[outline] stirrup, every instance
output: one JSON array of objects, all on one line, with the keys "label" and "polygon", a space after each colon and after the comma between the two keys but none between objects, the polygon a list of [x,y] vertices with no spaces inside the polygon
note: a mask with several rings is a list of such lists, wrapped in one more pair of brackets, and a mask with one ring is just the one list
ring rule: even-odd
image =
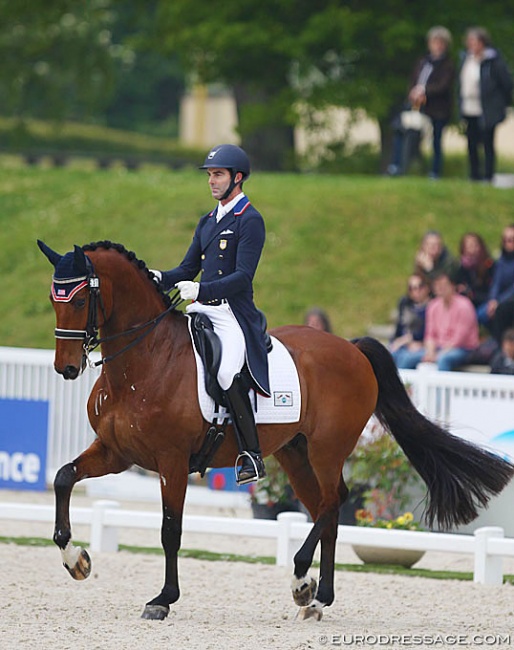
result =
[{"label": "stirrup", "polygon": [[[264,465],[262,460],[259,456],[255,457],[248,451],[243,451],[237,456],[234,469],[235,469],[235,478],[237,485],[243,485],[255,482],[260,478],[262,478],[265,474]],[[244,467],[239,468],[238,465],[239,461],[245,458],[249,458],[254,470],[254,475],[241,479],[240,474]]]}]

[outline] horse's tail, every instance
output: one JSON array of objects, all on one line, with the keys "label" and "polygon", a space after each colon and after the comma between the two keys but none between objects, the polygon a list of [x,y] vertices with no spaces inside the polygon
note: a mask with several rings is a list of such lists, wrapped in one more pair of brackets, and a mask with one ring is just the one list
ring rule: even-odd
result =
[{"label": "horse's tail", "polygon": [[400,378],[394,362],[388,350],[377,340],[366,337],[352,341],[371,363],[379,388],[377,404],[375,414],[380,422],[394,437],[415,469],[428,487],[428,499],[425,517],[428,525],[432,526],[435,520],[444,529],[470,522],[478,516],[477,507],[486,505],[492,495],[498,494],[514,475],[514,466],[494,454],[451,434],[422,415],[413,405]]}]

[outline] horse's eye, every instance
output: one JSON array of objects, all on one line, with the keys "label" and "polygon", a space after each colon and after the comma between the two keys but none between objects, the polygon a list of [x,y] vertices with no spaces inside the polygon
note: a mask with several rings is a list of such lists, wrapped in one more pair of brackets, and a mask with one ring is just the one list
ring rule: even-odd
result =
[{"label": "horse's eye", "polygon": [[85,307],[86,301],[85,299],[81,298],[82,299],[77,299],[73,304],[76,309],[81,309]]}]

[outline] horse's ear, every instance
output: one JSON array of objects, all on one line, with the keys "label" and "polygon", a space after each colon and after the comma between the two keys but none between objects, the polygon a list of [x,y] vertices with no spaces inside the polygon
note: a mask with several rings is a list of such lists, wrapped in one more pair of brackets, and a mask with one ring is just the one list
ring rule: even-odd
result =
[{"label": "horse's ear", "polygon": [[87,262],[85,254],[82,248],[76,245],[74,247],[74,260],[75,266],[80,275],[87,275],[88,271]]},{"label": "horse's ear", "polygon": [[54,251],[38,238],[37,243],[39,248],[52,264],[55,268],[57,265],[63,256]]}]

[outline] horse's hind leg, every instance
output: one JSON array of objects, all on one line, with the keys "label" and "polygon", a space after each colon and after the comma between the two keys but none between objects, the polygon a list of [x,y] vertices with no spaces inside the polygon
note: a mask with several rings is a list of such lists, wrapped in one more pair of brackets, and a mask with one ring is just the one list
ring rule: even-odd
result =
[{"label": "horse's hind leg", "polygon": [[[303,436],[295,440],[295,445],[289,445],[275,454],[286,471],[297,496],[307,507],[315,523],[304,543],[295,556],[294,561],[293,596],[295,603],[301,606],[300,617],[321,619],[323,607],[331,605],[334,599],[334,569],[339,505],[346,499],[348,491],[340,472],[330,470],[334,480],[324,474],[322,487],[309,461],[306,442]],[[308,575],[317,545],[321,540],[321,556],[319,584],[316,590],[316,581]]]},{"label": "horse's hind leg", "polygon": [[89,576],[91,568],[91,560],[86,550],[73,545],[71,539],[72,539],[69,509],[72,489],[77,482],[88,477],[102,476],[111,473],[117,473],[127,469],[128,464],[112,453],[98,439],[74,461],[65,465],[57,472],[54,482],[54,488],[56,499],[56,514],[54,534],[53,539],[61,551],[64,566],[75,580],[83,580]]}]

